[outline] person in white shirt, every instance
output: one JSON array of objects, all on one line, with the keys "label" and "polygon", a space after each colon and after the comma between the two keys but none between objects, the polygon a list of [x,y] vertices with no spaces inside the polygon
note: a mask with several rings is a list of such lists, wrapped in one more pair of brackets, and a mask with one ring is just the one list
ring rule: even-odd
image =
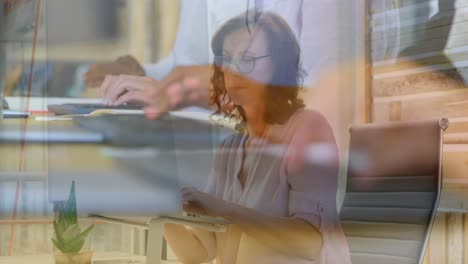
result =
[{"label": "person in white shirt", "polygon": [[[144,71],[134,66],[135,63],[127,63],[133,67],[135,75],[145,75],[152,78],[132,78],[125,75],[133,75],[131,70],[123,63],[115,63],[103,65],[94,65],[86,75],[87,83],[93,86],[101,86],[101,94],[105,102],[110,104],[123,103],[130,101],[135,101],[147,104],[159,105],[158,110],[162,112],[194,104],[194,105],[208,106],[207,85],[209,70],[205,66],[210,64],[213,60],[213,55],[209,48],[209,42],[215,30],[224,22],[252,7],[258,15],[263,11],[270,11],[278,14],[286,20],[296,36],[301,47],[301,62],[306,72],[304,86],[313,86],[320,77],[321,73],[336,63],[338,54],[337,41],[337,26],[338,0],[296,0],[292,1],[276,0],[242,0],[230,1],[210,0],[202,1],[182,0],[179,27],[174,46],[170,55],[154,65],[143,65]],[[188,93],[193,93],[195,89],[198,93],[197,102],[189,101],[190,97],[183,94],[188,85]],[[137,90],[122,99],[118,100],[127,90]],[[105,85],[101,85],[107,74],[111,75]],[[168,95],[180,97],[170,101]],[[140,96],[136,91],[147,92]],[[185,83],[187,78],[192,80]]]}]

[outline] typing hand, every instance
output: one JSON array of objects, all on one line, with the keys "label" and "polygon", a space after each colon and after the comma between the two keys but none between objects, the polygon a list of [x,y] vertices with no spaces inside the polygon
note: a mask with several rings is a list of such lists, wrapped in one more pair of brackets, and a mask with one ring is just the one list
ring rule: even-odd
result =
[{"label": "typing hand", "polygon": [[189,106],[199,106],[209,108],[209,90],[211,69],[211,65],[200,65],[198,66],[180,66],[174,69],[167,77],[162,80],[153,95],[153,103],[148,106],[145,110],[147,117],[151,119],[156,119],[161,114],[165,112],[178,109]]},{"label": "typing hand", "polygon": [[119,76],[107,75],[100,88],[100,95],[104,104],[113,105],[119,105],[132,102],[144,105],[149,105],[153,102],[151,98],[156,96],[154,94],[157,90],[158,82],[150,77],[143,77],[127,75],[117,75]]},{"label": "typing hand", "polygon": [[152,119],[156,118],[165,112],[182,108],[182,107],[194,105],[208,107],[209,103],[208,90],[210,79],[210,66],[185,66],[183,67],[178,67],[174,70],[163,80],[157,81],[148,77],[142,77],[125,75],[113,76],[107,76],[101,86],[100,91],[104,103],[116,105],[130,102],[135,103],[140,103],[146,105],[145,112],[148,118]]},{"label": "typing hand", "polygon": [[88,87],[97,87],[101,86],[107,75],[120,75],[124,74],[126,75],[141,76],[145,76],[145,71],[135,58],[129,55],[127,55],[117,59],[116,61],[110,63],[96,64],[90,66],[89,70],[84,74],[84,78],[85,82]]},{"label": "typing hand", "polygon": [[223,200],[209,194],[199,191],[194,188],[183,187],[181,190],[183,202],[183,207],[184,211],[191,213],[203,215],[214,216],[225,216],[227,211],[229,207],[229,203],[228,203]]}]

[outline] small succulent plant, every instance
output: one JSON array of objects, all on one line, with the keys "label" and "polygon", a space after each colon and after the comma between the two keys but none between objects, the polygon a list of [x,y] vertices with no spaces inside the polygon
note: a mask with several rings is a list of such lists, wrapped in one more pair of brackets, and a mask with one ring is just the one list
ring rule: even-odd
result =
[{"label": "small succulent plant", "polygon": [[53,224],[55,233],[55,238],[52,238],[52,242],[58,250],[65,254],[74,253],[78,253],[82,248],[87,237],[95,225],[91,225],[82,232],[77,220],[76,198],[75,189],[75,183],[73,180],[68,200],[55,203],[56,217]]}]

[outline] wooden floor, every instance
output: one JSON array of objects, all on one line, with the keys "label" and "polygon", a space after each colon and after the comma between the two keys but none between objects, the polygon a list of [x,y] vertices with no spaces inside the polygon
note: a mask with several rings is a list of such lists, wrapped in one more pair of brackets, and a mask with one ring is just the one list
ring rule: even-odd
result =
[{"label": "wooden floor", "polygon": [[423,263],[426,264],[468,264],[468,213],[461,213],[451,212],[449,213],[439,213],[436,218],[431,235]]}]

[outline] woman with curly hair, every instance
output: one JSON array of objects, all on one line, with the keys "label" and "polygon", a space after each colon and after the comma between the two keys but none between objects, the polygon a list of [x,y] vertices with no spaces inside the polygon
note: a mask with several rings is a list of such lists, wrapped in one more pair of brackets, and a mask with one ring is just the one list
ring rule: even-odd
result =
[{"label": "woman with curly hair", "polygon": [[[165,238],[182,263],[201,263],[216,259],[218,264],[243,263],[350,263],[348,246],[340,226],[336,205],[338,169],[338,152],[332,131],[327,121],[317,112],[304,109],[304,105],[298,97],[301,82],[300,49],[293,32],[282,18],[272,13],[263,13],[253,19],[246,13],[230,20],[221,27],[212,39],[212,49],[215,55],[214,71],[211,80],[211,100],[218,108],[217,113],[238,121],[238,133],[224,140],[217,150],[209,183],[204,192],[189,187],[182,189],[185,210],[193,213],[223,217],[231,223],[225,232],[217,233],[171,224],[165,225]],[[313,155],[300,170],[292,170],[284,154],[288,151],[287,147],[304,129],[296,130],[307,121],[313,129],[309,144],[314,149],[319,151],[319,155]]]}]

